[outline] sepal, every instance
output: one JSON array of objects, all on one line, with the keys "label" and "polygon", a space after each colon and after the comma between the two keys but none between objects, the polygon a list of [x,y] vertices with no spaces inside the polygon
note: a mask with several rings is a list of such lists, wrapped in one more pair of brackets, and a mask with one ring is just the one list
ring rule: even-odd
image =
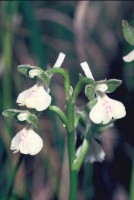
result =
[{"label": "sepal", "polygon": [[103,85],[103,84],[107,85],[107,90],[103,92],[109,93],[112,93],[113,92],[122,84],[122,80],[114,79],[110,79],[108,80],[104,79],[106,80],[96,81],[96,89],[99,85]]},{"label": "sepal", "polygon": [[106,81],[106,83],[108,87],[107,91],[105,92],[110,93],[111,93],[115,91],[122,83],[122,80],[114,79],[110,79]]},{"label": "sepal", "polygon": [[88,84],[87,86],[86,84],[85,90],[85,94],[90,101],[92,101],[94,98],[94,86],[90,84]]},{"label": "sepal", "polygon": [[122,20],[123,33],[124,37],[129,44],[134,45],[134,28],[131,26],[130,25],[126,20]]},{"label": "sepal", "polygon": [[36,66],[32,66],[28,64],[27,65],[25,64],[21,64],[23,65],[18,65],[18,67],[17,68],[20,73],[24,75],[29,76],[29,71],[33,69],[40,70],[41,70],[41,68]]},{"label": "sepal", "polygon": [[23,124],[23,126],[26,122],[28,123],[36,128],[38,123],[38,119],[36,115],[26,110],[25,110],[9,109],[4,111],[3,111],[2,115],[5,117],[9,117],[17,121],[17,123]]}]

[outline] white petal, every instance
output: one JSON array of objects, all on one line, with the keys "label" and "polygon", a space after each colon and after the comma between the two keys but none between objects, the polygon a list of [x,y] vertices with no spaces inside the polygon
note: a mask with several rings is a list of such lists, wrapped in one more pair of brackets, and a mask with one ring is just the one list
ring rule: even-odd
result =
[{"label": "white petal", "polygon": [[86,77],[90,78],[94,80],[94,79],[89,66],[87,62],[84,62],[80,64],[86,76]]},{"label": "white petal", "polygon": [[55,68],[59,68],[62,64],[64,60],[65,56],[65,54],[61,52],[58,57],[53,67]]},{"label": "white petal", "polygon": [[[110,122],[112,118],[113,115],[112,112],[107,111],[108,108],[109,110],[109,106],[111,110],[110,103],[108,101],[109,97],[108,99],[107,95],[104,95],[104,97],[99,97],[98,95],[98,101],[92,109],[89,114],[90,119],[95,123],[98,124],[103,123],[101,124],[106,124]],[[107,104],[106,107],[107,107],[106,109],[104,104]],[[105,102],[106,100],[106,103]]]},{"label": "white petal", "polygon": [[133,49],[130,53],[123,57],[123,60],[126,62],[130,62],[134,60],[134,51]]},{"label": "white petal", "polygon": [[124,105],[120,102],[116,100],[110,99],[109,97],[110,101],[109,99],[110,103],[110,104],[112,108],[113,118],[118,119],[122,118],[126,115],[126,111]]},{"label": "white petal", "polygon": [[[15,137],[13,137],[13,140],[12,138],[10,149],[15,151],[18,152],[19,150],[20,137],[21,135],[22,129],[21,131],[17,133]],[[24,129],[23,128],[23,130],[24,130]]]},{"label": "white petal", "polygon": [[102,148],[102,147],[97,141],[93,139],[91,143],[91,146],[89,147],[89,151],[85,161],[88,162],[93,163],[94,162],[98,162],[96,161],[100,162],[104,161],[105,157],[105,153],[103,149]]},{"label": "white petal", "polygon": [[[28,108],[35,108],[36,106],[36,101],[35,103],[36,96],[32,95],[31,95],[25,99],[27,109]],[[37,95],[37,92],[34,94]]]},{"label": "white petal", "polygon": [[29,76],[30,78],[34,78],[35,76],[39,76],[37,75],[42,71],[39,69],[33,69],[29,71]]},{"label": "white petal", "polygon": [[38,86],[36,83],[34,86],[30,88],[25,99],[25,103],[26,107],[31,108],[35,108],[35,99],[38,94]]},{"label": "white petal", "polygon": [[27,120],[29,114],[27,113],[29,112],[23,112],[21,113],[17,116],[17,117],[19,121],[22,121]]},{"label": "white petal", "polygon": [[19,96],[18,96],[16,101],[19,105],[20,106],[24,106],[25,104],[25,100],[27,96],[28,95],[31,88],[29,89],[28,89],[19,94]]},{"label": "white petal", "polygon": [[35,132],[31,129],[29,129],[28,134],[27,140],[26,141],[25,146],[20,148],[20,152],[23,153],[24,153],[24,148],[28,149],[26,148],[28,148],[30,156],[31,155],[35,155],[40,152],[43,146],[43,141],[41,137]]},{"label": "white petal", "polygon": [[76,151],[76,156],[77,158],[81,150],[81,146],[80,145]]},{"label": "white petal", "polygon": [[17,98],[17,103],[22,104],[20,105],[25,105],[29,108],[35,108],[37,111],[41,111],[46,109],[51,103],[51,97],[45,90],[43,85],[38,86],[36,83],[34,86],[29,89],[25,91],[20,94],[18,100]]},{"label": "white petal", "polygon": [[104,84],[100,84],[96,85],[96,88],[94,88],[98,91],[103,92],[101,93],[107,92],[105,91],[109,88],[108,87],[107,85],[103,83]]},{"label": "white petal", "polygon": [[101,102],[101,101],[98,100],[98,101],[92,109],[89,114],[90,119],[95,123],[98,124],[102,123],[105,117],[104,115],[105,115]]},{"label": "white petal", "polygon": [[38,90],[38,93],[35,99],[35,107],[34,107],[37,111],[41,111],[47,109],[48,107],[49,105],[50,107],[51,101],[51,96],[45,91],[43,86],[40,86]]},{"label": "white petal", "polygon": [[24,154],[27,154],[34,155],[38,153],[39,153],[43,146],[43,141],[40,136],[31,129],[23,128],[25,129],[23,129],[19,132],[16,135],[12,140],[11,143],[11,150],[14,150],[14,154],[15,153],[19,151]]}]

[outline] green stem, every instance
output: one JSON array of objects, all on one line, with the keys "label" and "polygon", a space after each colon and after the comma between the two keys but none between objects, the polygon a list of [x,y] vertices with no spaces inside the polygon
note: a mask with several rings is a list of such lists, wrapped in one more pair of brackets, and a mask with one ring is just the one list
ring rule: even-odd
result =
[{"label": "green stem", "polygon": [[130,189],[130,200],[133,200],[134,198],[134,157],[133,155],[132,166],[132,172],[131,176]]},{"label": "green stem", "polygon": [[11,179],[11,180],[7,193],[6,199],[4,200],[9,200],[10,199],[12,194],[15,181],[15,178],[21,164],[23,160],[24,156],[22,153],[19,158],[13,173]]},{"label": "green stem", "polygon": [[94,80],[86,77],[84,77],[80,78],[80,79],[76,85],[73,92],[72,98],[72,102],[75,102],[76,98],[79,94],[83,86],[83,85],[88,84],[94,85],[92,84],[94,84]]},{"label": "green stem", "polygon": [[54,106],[49,106],[48,110],[49,109],[51,111],[55,112],[62,122],[64,127],[65,126],[66,128],[67,124],[67,119],[65,115],[62,110],[58,107],[53,105]]},{"label": "green stem", "polygon": [[70,95],[69,94],[70,86],[70,82],[69,78],[68,71],[61,68],[53,68],[51,69],[46,71],[47,75],[50,76],[51,76],[57,73],[58,74],[62,75],[64,78],[64,84],[65,90],[66,100],[68,100]]},{"label": "green stem", "polygon": [[76,159],[73,164],[73,169],[79,171],[82,164],[88,151],[89,147],[89,143],[87,139],[85,138],[82,145],[79,153]]},{"label": "green stem", "polygon": [[77,186],[78,176],[78,172],[74,169],[72,168],[75,157],[75,141],[74,124],[74,105],[71,100],[71,97],[69,101],[67,101],[67,114],[68,122],[67,126],[68,136],[68,154],[69,164],[70,180],[70,198],[68,199],[72,200],[76,200],[77,198]]}]

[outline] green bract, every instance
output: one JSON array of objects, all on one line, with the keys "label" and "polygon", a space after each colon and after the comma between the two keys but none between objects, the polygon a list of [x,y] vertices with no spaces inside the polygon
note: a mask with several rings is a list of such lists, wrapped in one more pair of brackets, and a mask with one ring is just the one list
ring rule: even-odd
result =
[{"label": "green bract", "polygon": [[134,29],[131,25],[130,27],[129,23],[125,20],[122,21],[123,30],[123,34],[126,40],[129,44],[134,45]]},{"label": "green bract", "polygon": [[108,80],[104,79],[106,80],[96,81],[96,85],[101,84],[105,84],[109,87],[108,88],[106,91],[106,93],[111,93],[115,91],[122,83],[122,81],[117,79],[110,79]]},{"label": "green bract", "polygon": [[113,120],[111,121],[107,124],[104,125],[100,124],[98,125],[97,123],[97,125],[93,123],[92,122],[91,131],[93,135],[98,135],[108,129],[114,127],[114,123]]},{"label": "green bract", "polygon": [[28,65],[20,65],[18,66],[18,70],[21,74],[31,77],[29,78],[34,78],[35,76],[41,80],[43,81],[43,83],[48,85],[50,81],[49,82],[49,78],[45,72],[46,71],[43,71],[40,67]]},{"label": "green bract", "polygon": [[[2,115],[5,117],[9,117],[16,120],[18,122],[16,123],[25,124],[25,122],[27,122],[32,125],[32,126],[37,127],[38,121],[38,119],[35,114],[32,113],[26,110],[9,109],[4,111],[3,111]],[[21,114],[24,114],[28,116],[23,120],[19,120],[18,116]]]},{"label": "green bract", "polygon": [[90,101],[92,101],[94,98],[94,86],[92,84],[88,84],[85,88],[85,94]]},{"label": "green bract", "polygon": [[122,84],[122,80],[114,79],[110,79],[106,81],[106,83],[108,87],[107,91],[105,92],[109,93],[113,92]]},{"label": "green bract", "polygon": [[19,72],[24,75],[29,76],[29,71],[32,69],[37,69],[41,70],[42,69],[36,66],[32,66],[28,64],[28,65],[23,64],[21,65],[20,65],[17,67]]}]

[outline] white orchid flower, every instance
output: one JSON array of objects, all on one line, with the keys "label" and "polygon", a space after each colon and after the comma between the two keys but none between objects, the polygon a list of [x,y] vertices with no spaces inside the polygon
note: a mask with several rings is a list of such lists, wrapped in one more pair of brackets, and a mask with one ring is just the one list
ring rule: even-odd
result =
[{"label": "white orchid flower", "polygon": [[20,105],[18,106],[25,106],[29,108],[34,108],[38,111],[41,111],[47,109],[48,107],[51,103],[51,96],[47,93],[49,92],[45,91],[44,86],[43,84],[38,84],[38,83],[36,84],[32,87],[26,90],[19,94],[19,95],[16,102]]},{"label": "white orchid flower", "polygon": [[134,60],[134,51],[133,49],[130,53],[123,57],[123,60],[126,62],[130,62]]},{"label": "white orchid flower", "polygon": [[97,98],[97,102],[91,110],[89,114],[90,119],[95,123],[98,124],[103,123],[101,124],[105,124],[109,123],[112,119],[118,119],[122,118],[126,115],[126,111],[124,105],[120,102],[116,100],[110,98],[104,93],[100,95],[98,93]]},{"label": "white orchid flower", "polygon": [[91,144],[89,148],[89,150],[85,159],[85,162],[91,162],[89,163],[99,162],[103,162],[105,158],[105,153],[101,145],[102,144],[100,144],[94,139],[92,139]]},{"label": "white orchid flower", "polygon": [[[106,124],[110,122],[113,119],[111,118],[116,119],[122,118],[126,115],[126,111],[124,105],[120,102],[109,98],[105,93],[107,91],[108,87],[105,83],[101,83],[97,85],[96,86],[94,90],[96,91],[94,91],[97,97],[97,102],[91,110],[89,114],[90,119],[95,123],[98,124],[103,123],[101,124]],[[88,62],[84,62],[80,64],[84,72],[87,77],[92,79],[94,80],[93,76],[87,63]]]},{"label": "white orchid flower", "polygon": [[14,151],[13,153],[16,153],[20,151],[23,154],[27,154],[34,155],[38,154],[41,150],[43,146],[43,141],[41,137],[35,132],[34,132],[32,128],[29,128],[29,129],[26,127],[21,130],[21,131],[17,133],[15,137],[12,139],[10,149]]}]

